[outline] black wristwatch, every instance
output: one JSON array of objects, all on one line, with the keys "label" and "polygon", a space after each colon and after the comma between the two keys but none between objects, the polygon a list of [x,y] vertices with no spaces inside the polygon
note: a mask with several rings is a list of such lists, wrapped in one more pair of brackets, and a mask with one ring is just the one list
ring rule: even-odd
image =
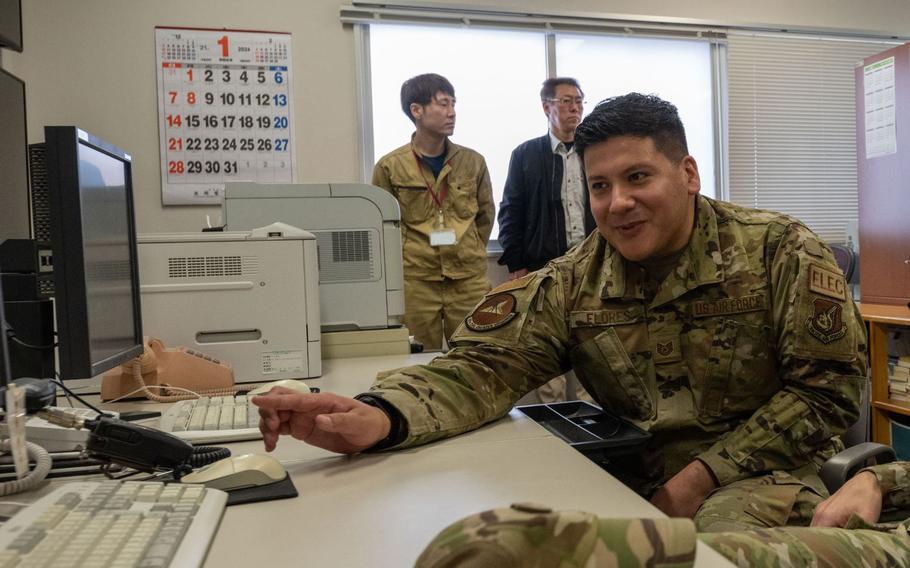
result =
[{"label": "black wristwatch", "polygon": [[393,447],[404,441],[407,437],[407,429],[406,422],[398,409],[382,398],[369,393],[364,393],[354,397],[356,400],[380,409],[387,415],[390,421],[390,428],[388,436],[364,451],[367,452],[379,451]]}]

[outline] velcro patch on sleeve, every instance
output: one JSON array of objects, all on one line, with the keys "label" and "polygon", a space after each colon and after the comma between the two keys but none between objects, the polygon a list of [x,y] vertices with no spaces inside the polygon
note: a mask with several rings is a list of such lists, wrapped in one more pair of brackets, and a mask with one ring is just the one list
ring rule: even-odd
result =
[{"label": "velcro patch on sleeve", "polygon": [[804,241],[804,247],[806,251],[811,255],[820,258],[824,258],[824,254],[822,246],[819,241],[813,238],[809,238]]},{"label": "velcro patch on sleeve", "polygon": [[505,292],[523,288],[527,286],[535,275],[531,273],[520,278],[504,282],[492,290],[489,294],[494,294],[500,292]]},{"label": "velcro patch on sleeve", "polygon": [[836,272],[813,263],[809,263],[809,289],[813,292],[833,298],[842,301],[846,301],[846,285],[844,277]]}]

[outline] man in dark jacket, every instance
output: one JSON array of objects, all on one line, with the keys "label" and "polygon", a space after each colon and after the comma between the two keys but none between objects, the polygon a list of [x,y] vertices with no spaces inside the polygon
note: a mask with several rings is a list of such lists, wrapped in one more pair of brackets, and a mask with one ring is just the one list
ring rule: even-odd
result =
[{"label": "man in dark jacket", "polygon": [[588,204],[586,183],[580,159],[573,148],[575,129],[582,119],[583,93],[577,80],[572,78],[551,78],[544,81],[540,94],[543,109],[548,118],[549,134],[522,143],[512,153],[499,214],[499,239],[504,251],[498,263],[508,267],[511,279],[519,278],[542,267],[550,260],[564,254],[570,247],[584,239],[596,227]]}]

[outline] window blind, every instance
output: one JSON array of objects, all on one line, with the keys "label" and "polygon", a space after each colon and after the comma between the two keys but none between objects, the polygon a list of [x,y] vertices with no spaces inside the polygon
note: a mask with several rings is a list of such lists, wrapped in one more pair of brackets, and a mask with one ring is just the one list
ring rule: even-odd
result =
[{"label": "window blind", "polygon": [[731,30],[728,34],[729,197],[734,203],[791,214],[804,222],[828,242],[846,242],[846,225],[858,217],[854,68],[863,58],[894,46],[895,42],[814,37],[783,37],[779,35],[736,32]]}]

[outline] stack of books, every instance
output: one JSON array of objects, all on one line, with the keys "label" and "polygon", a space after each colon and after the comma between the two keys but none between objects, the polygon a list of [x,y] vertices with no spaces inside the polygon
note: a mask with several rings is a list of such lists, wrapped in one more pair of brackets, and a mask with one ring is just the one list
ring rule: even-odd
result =
[{"label": "stack of books", "polygon": [[889,357],[888,367],[889,371],[889,398],[897,401],[910,402],[910,356],[901,356],[897,357]]}]

